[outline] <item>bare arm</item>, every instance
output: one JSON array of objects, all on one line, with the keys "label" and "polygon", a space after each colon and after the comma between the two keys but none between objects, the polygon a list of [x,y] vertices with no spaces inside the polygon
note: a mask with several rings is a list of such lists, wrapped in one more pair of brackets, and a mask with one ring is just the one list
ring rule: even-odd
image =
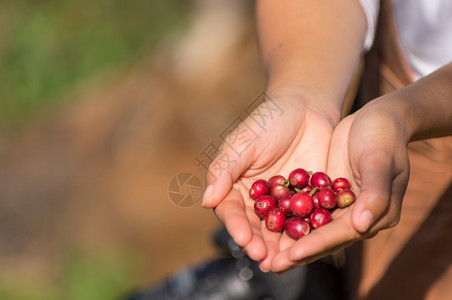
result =
[{"label": "bare arm", "polygon": [[382,103],[388,111],[395,108],[395,112],[398,119],[403,120],[403,125],[406,131],[408,141],[452,135],[452,63],[450,63],[427,76],[408,86],[395,92],[389,96],[387,101]]},{"label": "bare arm", "polygon": [[275,256],[272,267],[276,271],[285,270],[293,265],[295,260],[298,264],[307,263],[329,254],[338,249],[345,247],[358,240],[371,237],[379,231],[395,226],[399,221],[403,199],[409,178],[409,162],[407,145],[410,141],[452,135],[452,62],[426,77],[397,91],[385,95],[370,102],[354,114],[347,117],[337,125],[333,134],[329,154],[328,173],[334,176],[341,175],[351,179],[358,192],[357,202],[341,215],[337,215],[331,226],[326,226],[305,237],[288,249]]},{"label": "bare arm", "polygon": [[[223,147],[221,153],[210,165],[206,180],[207,186],[202,205],[207,208],[215,208],[215,212],[236,242],[243,247],[250,257],[260,261],[260,267],[264,270],[270,270],[272,258],[282,249],[294,243],[288,236],[266,230],[254,212],[254,202],[249,196],[247,191],[254,180],[271,177],[276,174],[287,174],[297,167],[302,166],[310,170],[326,170],[328,150],[334,126],[339,122],[343,100],[361,55],[366,27],[365,16],[358,0],[343,1],[339,4],[334,0],[258,0],[257,7],[258,30],[263,59],[268,75],[267,93],[278,106],[282,113],[277,117],[267,119],[264,130],[251,115],[239,126],[245,133],[249,127],[260,137],[238,154],[232,147]],[[222,157],[227,157],[236,163],[228,164],[225,169],[215,167],[222,164]]]},{"label": "bare arm", "polygon": [[264,63],[267,70],[268,80],[268,92],[279,94],[301,94],[308,105],[324,116],[334,125],[339,121],[343,100],[362,53],[362,49],[366,27],[365,16],[359,1],[309,0],[294,1],[290,0],[258,0],[257,5],[257,19],[259,40]]}]

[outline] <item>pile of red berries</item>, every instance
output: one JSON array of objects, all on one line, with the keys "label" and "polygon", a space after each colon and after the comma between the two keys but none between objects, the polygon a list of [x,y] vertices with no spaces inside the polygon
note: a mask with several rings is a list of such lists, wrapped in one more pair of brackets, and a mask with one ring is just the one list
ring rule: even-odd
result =
[{"label": "pile of red berries", "polygon": [[296,240],[305,235],[309,234],[312,229],[318,228],[332,221],[331,211],[337,208],[344,208],[352,204],[356,198],[354,193],[350,190],[351,186],[350,181],[342,177],[333,180],[326,174],[322,172],[311,173],[301,168],[297,168],[290,173],[287,180],[283,175],[276,175],[267,180],[260,179],[254,182],[249,191],[250,197],[255,200],[254,209],[256,214],[263,220],[265,220],[266,228],[271,231],[276,232],[284,230],[288,236]]}]

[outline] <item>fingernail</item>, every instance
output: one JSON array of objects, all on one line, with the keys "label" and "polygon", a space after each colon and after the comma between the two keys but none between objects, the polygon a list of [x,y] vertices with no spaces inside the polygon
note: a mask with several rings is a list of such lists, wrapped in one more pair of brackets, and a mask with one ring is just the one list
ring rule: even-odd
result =
[{"label": "fingernail", "polygon": [[259,267],[260,271],[264,273],[268,273],[269,271],[268,270],[264,270],[261,266],[260,264]]},{"label": "fingernail", "polygon": [[363,231],[367,231],[372,224],[373,222],[373,216],[371,212],[369,211],[365,211],[361,214],[360,219],[360,223],[363,229]]},{"label": "fingernail", "polygon": [[213,196],[213,187],[212,185],[208,185],[206,188],[203,198],[202,203],[203,208],[208,200],[209,201]]}]

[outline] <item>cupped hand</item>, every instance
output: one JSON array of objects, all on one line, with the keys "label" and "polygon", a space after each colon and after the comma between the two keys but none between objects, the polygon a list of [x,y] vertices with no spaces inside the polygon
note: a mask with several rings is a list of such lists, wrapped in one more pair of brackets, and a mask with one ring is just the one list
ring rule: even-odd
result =
[{"label": "cupped hand", "polygon": [[274,271],[282,271],[311,262],[346,247],[359,240],[372,237],[382,230],[396,225],[399,221],[403,196],[405,192],[409,176],[409,164],[407,152],[407,141],[403,124],[391,111],[390,106],[385,105],[379,98],[365,106],[358,112],[342,120],[335,129],[331,141],[328,158],[327,172],[332,178],[343,177],[350,179],[353,189],[357,195],[357,201],[348,208],[337,210],[333,213],[333,222],[315,230],[275,256],[271,266]]},{"label": "cupped hand", "polygon": [[329,145],[333,129],[333,125],[319,112],[309,107],[301,97],[284,97],[272,96],[261,105],[234,130],[229,135],[225,140],[218,155],[210,165],[207,175],[207,186],[202,205],[207,208],[214,208],[217,216],[223,223],[237,244],[241,246],[252,259],[260,261],[261,270],[270,270],[273,257],[283,249],[287,248],[295,242],[284,234],[271,232],[266,229],[264,222],[260,220],[254,212],[254,201],[249,196],[248,191],[253,182],[258,179],[268,179],[274,175],[280,174],[286,176],[295,168],[302,167],[308,170],[319,171],[325,171]]}]

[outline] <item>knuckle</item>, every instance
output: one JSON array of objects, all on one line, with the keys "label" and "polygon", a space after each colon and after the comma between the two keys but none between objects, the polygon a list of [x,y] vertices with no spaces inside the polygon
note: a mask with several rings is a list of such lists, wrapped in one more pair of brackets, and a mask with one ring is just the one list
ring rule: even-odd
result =
[{"label": "knuckle", "polygon": [[372,232],[366,236],[365,235],[365,239],[371,239],[375,237],[379,232],[377,230],[376,232]]},{"label": "knuckle", "polygon": [[399,224],[400,220],[400,216],[396,216],[389,222],[388,227],[388,228],[392,228]]}]

